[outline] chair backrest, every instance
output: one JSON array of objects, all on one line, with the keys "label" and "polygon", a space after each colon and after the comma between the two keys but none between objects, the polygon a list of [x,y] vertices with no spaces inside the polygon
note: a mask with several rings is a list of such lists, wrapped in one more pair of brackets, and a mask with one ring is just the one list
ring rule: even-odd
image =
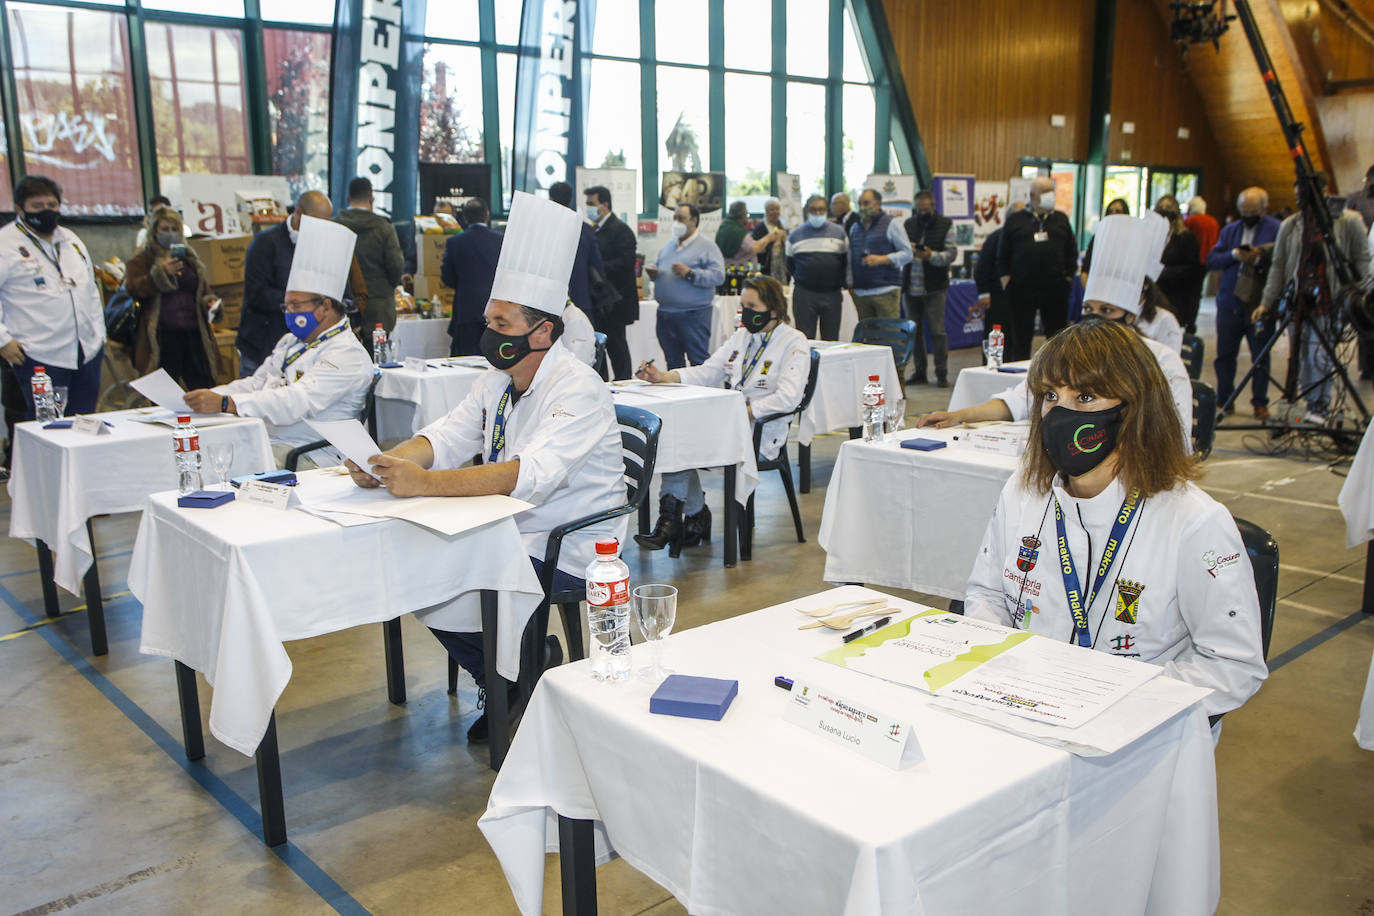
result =
[{"label": "chair backrest", "polygon": [[860,320],[856,326],[852,338],[853,342],[890,347],[893,351],[896,366],[900,368],[913,358],[917,342],[917,327],[915,322],[909,319],[878,317],[871,317]]},{"label": "chair backrest", "polygon": [[1260,612],[1263,654],[1266,659],[1269,651],[1278,592],[1279,550],[1277,543],[1267,531],[1247,520],[1234,518],[1252,565]]},{"label": "chair backrest", "polygon": [[1182,342],[1181,357],[1187,369],[1188,375],[1195,380],[1200,379],[1203,367],[1205,352],[1205,343],[1200,337],[1184,333]]},{"label": "chair backrest", "polygon": [[755,418],[753,429],[754,448],[757,456],[761,445],[761,437],[763,428],[770,420],[793,415],[798,416],[807,409],[812,400],[817,387],[820,363],[820,353],[811,347],[807,382],[804,388],[803,396],[795,409],[787,412],[763,416]]},{"label": "chair backrest", "polygon": [[603,378],[608,380],[606,354],[608,337],[604,332],[598,331],[594,333],[595,344],[594,351],[593,367]]},{"label": "chair backrest", "polygon": [[614,407],[620,425],[627,491],[628,511],[638,510],[647,497],[653,476],[662,421],[658,416],[644,409],[618,404]]},{"label": "chair backrest", "polygon": [[378,426],[375,399],[375,392],[382,374],[381,368],[374,368],[373,376],[365,397],[364,405],[360,412],[360,420],[368,430],[375,443],[378,435]]},{"label": "chair backrest", "polygon": [[1201,459],[1206,459],[1212,450],[1217,422],[1217,396],[1215,390],[1203,382],[1193,379],[1191,383],[1193,396],[1192,440],[1194,452]]}]

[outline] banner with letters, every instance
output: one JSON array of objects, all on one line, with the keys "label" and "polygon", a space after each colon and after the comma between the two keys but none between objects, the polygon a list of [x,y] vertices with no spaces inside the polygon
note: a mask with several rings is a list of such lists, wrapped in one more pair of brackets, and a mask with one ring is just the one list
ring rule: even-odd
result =
[{"label": "banner with letters", "polygon": [[582,161],[583,150],[582,127],[585,101],[579,67],[574,67],[594,19],[594,0],[524,0],[520,31],[522,52],[517,63],[512,188],[542,195],[556,182],[572,182],[575,177],[572,166]]}]

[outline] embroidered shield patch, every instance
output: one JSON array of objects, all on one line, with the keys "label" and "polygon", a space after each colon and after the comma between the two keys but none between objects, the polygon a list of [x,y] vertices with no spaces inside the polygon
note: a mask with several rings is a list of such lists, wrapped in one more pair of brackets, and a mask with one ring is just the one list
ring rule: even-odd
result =
[{"label": "embroidered shield patch", "polygon": [[1118,621],[1132,625],[1137,623],[1139,597],[1145,586],[1143,584],[1126,580],[1119,580],[1117,584],[1117,611],[1115,616]]},{"label": "embroidered shield patch", "polygon": [[1041,544],[1040,540],[1033,536],[1029,536],[1021,538],[1021,546],[1018,550],[1017,567],[1023,572],[1029,572],[1034,569],[1038,556],[1038,549]]}]

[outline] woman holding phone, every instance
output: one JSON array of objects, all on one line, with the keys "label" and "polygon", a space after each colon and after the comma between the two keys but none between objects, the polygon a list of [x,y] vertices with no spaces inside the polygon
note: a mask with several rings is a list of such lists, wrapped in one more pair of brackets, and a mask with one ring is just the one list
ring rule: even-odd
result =
[{"label": "woman holding phone", "polygon": [[215,386],[220,367],[219,355],[210,321],[210,312],[219,301],[206,284],[204,266],[185,242],[181,218],[176,210],[166,206],[155,209],[150,222],[152,230],[144,247],[129,261],[124,285],[141,304],[132,361],[141,375],[162,367],[188,391]]}]

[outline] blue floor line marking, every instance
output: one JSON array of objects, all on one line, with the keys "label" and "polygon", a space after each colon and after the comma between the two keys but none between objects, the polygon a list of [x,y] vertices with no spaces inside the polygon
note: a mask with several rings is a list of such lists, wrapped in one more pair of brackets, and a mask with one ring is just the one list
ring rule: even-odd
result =
[{"label": "blue floor line marking", "polygon": [[1267,663],[1270,674],[1287,664],[1297,659],[1348,629],[1358,624],[1364,619],[1374,620],[1374,616],[1360,610],[1320,631],[1295,645]]},{"label": "blue floor line marking", "polygon": [[[50,646],[194,780],[218,803],[239,821],[257,840],[262,838],[261,814],[204,764],[187,760],[182,745],[144,710],[50,627],[42,627],[37,631]],[[371,916],[370,912],[357,901],[305,853],[289,840],[285,844],[270,849],[276,856],[337,912],[345,916]],[[0,585],[0,597],[30,626],[44,618],[32,612],[8,590]]]}]

